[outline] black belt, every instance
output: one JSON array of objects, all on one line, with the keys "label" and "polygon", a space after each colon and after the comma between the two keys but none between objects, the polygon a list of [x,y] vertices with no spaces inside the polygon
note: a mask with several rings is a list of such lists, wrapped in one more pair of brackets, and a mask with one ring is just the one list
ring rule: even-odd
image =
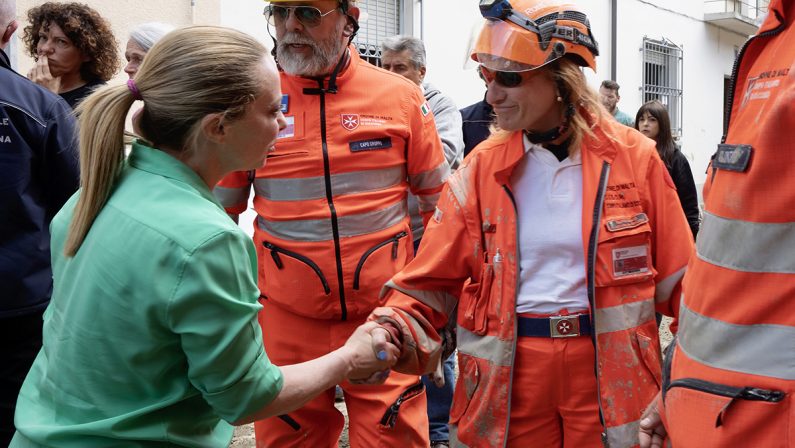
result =
[{"label": "black belt", "polygon": [[540,318],[530,318],[518,316],[518,336],[539,337],[564,338],[591,335],[591,329],[590,314],[576,314],[565,316],[555,316]]}]

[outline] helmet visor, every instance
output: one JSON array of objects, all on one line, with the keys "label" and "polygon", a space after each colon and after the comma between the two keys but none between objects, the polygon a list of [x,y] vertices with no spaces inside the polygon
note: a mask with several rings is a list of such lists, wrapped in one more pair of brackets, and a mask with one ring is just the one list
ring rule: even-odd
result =
[{"label": "helmet visor", "polygon": [[508,72],[519,72],[533,70],[547,63],[545,52],[540,49],[537,35],[529,32],[502,20],[486,20],[471,52],[471,58],[490,70]]}]

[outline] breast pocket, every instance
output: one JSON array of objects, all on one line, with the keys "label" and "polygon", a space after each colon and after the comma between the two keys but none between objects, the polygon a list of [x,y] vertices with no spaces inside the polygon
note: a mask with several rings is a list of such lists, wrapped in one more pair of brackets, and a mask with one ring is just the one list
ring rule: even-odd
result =
[{"label": "breast pocket", "polygon": [[601,232],[597,252],[597,268],[595,274],[595,286],[611,286],[641,282],[652,278],[655,273],[652,263],[651,242],[651,229],[646,214],[642,213],[634,216],[609,220],[605,224],[605,229]]}]

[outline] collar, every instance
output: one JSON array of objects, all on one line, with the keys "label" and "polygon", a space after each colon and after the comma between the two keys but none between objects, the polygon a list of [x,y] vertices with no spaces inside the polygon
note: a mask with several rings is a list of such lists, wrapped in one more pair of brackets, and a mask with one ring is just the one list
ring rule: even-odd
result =
[{"label": "collar", "polygon": [[[579,112],[585,114],[586,120],[591,126],[594,136],[584,135],[581,145],[579,162],[590,156],[595,156],[609,163],[615,159],[618,150],[614,139],[610,135],[620,135],[625,127],[605,114],[600,119],[581,108]],[[507,184],[513,171],[525,154],[524,136],[522,131],[516,131],[511,134],[504,145],[502,159],[495,169],[494,176],[498,183]]]},{"label": "collar", "polygon": [[3,49],[0,49],[0,67],[13,71],[13,70],[10,64],[10,59]]},{"label": "collar", "polygon": [[214,196],[208,187],[196,172],[180,161],[164,152],[146,145],[139,139],[133,142],[132,150],[128,160],[129,165],[133,168],[177,181],[186,184],[195,190],[204,198],[216,204],[219,208],[223,208]]},{"label": "collar", "polygon": [[786,8],[785,3],[791,4],[790,2],[786,2],[783,0],[772,0],[768,7],[768,14],[761,26],[756,34],[758,34],[776,29],[785,22],[793,20],[790,13],[793,7]]}]

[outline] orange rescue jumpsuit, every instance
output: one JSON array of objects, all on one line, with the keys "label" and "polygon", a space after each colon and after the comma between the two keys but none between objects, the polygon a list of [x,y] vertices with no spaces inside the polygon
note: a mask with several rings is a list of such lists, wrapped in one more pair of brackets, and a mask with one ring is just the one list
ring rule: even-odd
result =
[{"label": "orange rescue jumpsuit", "polygon": [[[396,368],[401,371],[418,373],[432,371],[438,361],[441,341],[436,329],[446,326],[449,317],[455,319],[460,376],[456,387],[450,421],[453,446],[490,447],[507,446],[512,401],[533,402],[533,397],[512,395],[512,384],[523,379],[514,377],[517,334],[515,306],[518,267],[516,210],[510,184],[511,173],[524,155],[522,132],[514,132],[506,142],[492,138],[481,144],[450,178],[427,230],[419,255],[387,284],[387,307],[376,309],[372,318],[391,323],[401,330],[404,352]],[[585,136],[582,148],[583,194],[582,226],[588,294],[594,337],[599,406],[604,428],[603,440],[613,448],[637,446],[639,419],[644,408],[659,390],[661,378],[660,349],[654,310],[676,317],[681,281],[692,246],[692,237],[672,182],[656,152],[653,141],[605,116],[593,127],[594,137]],[[620,249],[630,249],[636,254],[630,261],[616,255]],[[633,264],[634,274],[620,267],[621,262]]]},{"label": "orange rescue jumpsuit", "polygon": [[663,419],[674,447],[737,446],[774,448],[795,446],[795,184],[795,0],[771,1],[769,14],[756,36],[746,42],[735,66],[733,95],[728,133],[712,160],[704,190],[705,212],[696,250],[683,285],[684,293],[681,306],[679,333],[673,354],[665,360],[671,376],[665,380]]},{"label": "orange rescue jumpsuit", "polygon": [[[230,175],[215,188],[215,194],[231,215],[244,212],[252,184],[255,192],[254,204],[257,214],[254,238],[259,258],[259,284],[264,308],[260,315],[268,357],[277,365],[300,363],[337,349],[378,304],[378,294],[384,283],[414,256],[406,200],[408,190],[416,195],[426,222],[432,212],[449,171],[430,110],[419,88],[401,76],[390,73],[361,60],[355,50],[350,50],[350,64],[336,77],[337,91],[328,92],[328,78],[321,81],[282,74],[283,110],[287,123],[263,169]],[[384,386],[343,385],[350,419],[351,446],[427,446],[428,435],[425,396],[418,376],[393,373]],[[257,441],[261,446],[335,446],[345,421],[333,406],[333,388],[298,411],[256,423]]]}]

